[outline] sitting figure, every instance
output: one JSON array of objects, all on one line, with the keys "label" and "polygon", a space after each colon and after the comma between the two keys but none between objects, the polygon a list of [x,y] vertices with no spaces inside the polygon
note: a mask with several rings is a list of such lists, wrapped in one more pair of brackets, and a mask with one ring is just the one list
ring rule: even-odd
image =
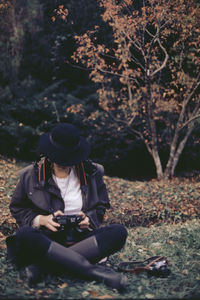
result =
[{"label": "sitting figure", "polygon": [[[101,260],[118,251],[125,245],[127,234],[125,227],[120,224],[112,224],[105,226],[101,226],[105,212],[110,206],[106,187],[103,181],[104,170],[102,166],[89,160],[90,147],[85,138],[81,136],[77,128],[70,124],[59,122],[51,131],[40,136],[38,147],[40,158],[33,164],[20,171],[20,178],[13,195],[10,205],[11,214],[15,218],[19,228],[14,236],[15,264],[26,267],[29,282],[33,283],[38,281],[43,270],[50,272],[57,270],[60,274],[71,274],[87,280],[96,280],[120,291],[125,289],[127,279],[126,276],[100,264]],[[7,247],[13,246],[8,237]]]}]

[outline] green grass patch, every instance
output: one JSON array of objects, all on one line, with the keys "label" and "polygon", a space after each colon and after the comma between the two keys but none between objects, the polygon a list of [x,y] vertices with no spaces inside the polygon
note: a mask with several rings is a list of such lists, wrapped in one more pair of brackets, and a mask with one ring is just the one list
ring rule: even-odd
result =
[{"label": "green grass patch", "polygon": [[146,273],[134,274],[128,274],[128,284],[127,291],[122,294],[103,285],[95,282],[89,282],[66,277],[56,277],[48,276],[45,280],[33,287],[29,287],[27,281],[24,270],[18,271],[11,265],[6,263],[5,253],[5,249],[0,251],[0,298],[17,298],[24,299],[28,298],[73,299],[93,299],[91,298],[104,299],[112,298],[117,299],[168,299],[172,298],[181,299],[194,298],[198,299],[200,295],[200,220],[192,220],[183,224],[171,225],[152,226],[149,228],[139,227],[129,229],[129,236],[125,248],[120,251],[109,258],[110,265],[116,270],[120,261],[143,260],[151,256],[158,255],[166,256],[170,263],[171,274],[165,278],[150,276]]}]

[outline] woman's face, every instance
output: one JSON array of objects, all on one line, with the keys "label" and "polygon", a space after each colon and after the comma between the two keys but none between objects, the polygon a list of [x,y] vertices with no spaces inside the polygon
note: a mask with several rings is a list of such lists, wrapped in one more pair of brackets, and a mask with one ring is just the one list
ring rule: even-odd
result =
[{"label": "woman's face", "polygon": [[57,169],[64,170],[68,170],[72,167],[67,166],[57,165],[59,164],[53,163],[53,167],[56,167]]}]

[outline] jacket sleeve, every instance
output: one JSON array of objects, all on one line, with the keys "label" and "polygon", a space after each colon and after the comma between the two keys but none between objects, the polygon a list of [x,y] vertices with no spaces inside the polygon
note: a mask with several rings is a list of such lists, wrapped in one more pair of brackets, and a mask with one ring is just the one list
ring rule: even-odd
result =
[{"label": "jacket sleeve", "polygon": [[92,226],[93,228],[97,228],[102,224],[104,217],[106,209],[109,209],[110,207],[110,203],[108,195],[106,186],[103,180],[103,178],[104,170],[102,166],[98,165],[98,171],[95,176],[96,185],[97,191],[98,200],[93,207],[86,212],[86,214],[89,218]]},{"label": "jacket sleeve", "polygon": [[27,194],[24,187],[23,181],[23,176],[21,176],[19,181],[14,192],[11,200],[10,207],[9,206],[12,215],[16,220],[17,224],[21,227],[22,226],[32,226],[32,222],[33,220],[38,214],[35,209],[33,204],[27,196]]}]

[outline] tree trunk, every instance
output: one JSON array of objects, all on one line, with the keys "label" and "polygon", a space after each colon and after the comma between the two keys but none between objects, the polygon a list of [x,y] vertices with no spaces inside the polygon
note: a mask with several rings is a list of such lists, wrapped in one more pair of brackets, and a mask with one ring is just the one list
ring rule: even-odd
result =
[{"label": "tree trunk", "polygon": [[161,162],[160,157],[158,151],[152,150],[152,157],[154,161],[155,167],[156,167],[157,179],[159,180],[163,178],[163,171]]},{"label": "tree trunk", "polygon": [[157,131],[156,127],[154,115],[153,100],[153,98],[151,86],[151,79],[149,75],[147,70],[146,82],[147,90],[146,100],[147,98],[147,107],[149,122],[150,127],[151,141],[150,154],[151,154],[155,164],[156,169],[157,177],[159,180],[163,178],[163,171],[161,162],[158,149]]},{"label": "tree trunk", "polygon": [[[190,135],[193,129],[193,124],[190,124],[190,126],[187,131],[184,137],[179,143],[179,145],[175,144],[177,145],[171,145],[171,147],[169,159],[167,165],[165,169],[163,178],[167,179],[172,177],[173,176],[174,176],[175,169],[179,160],[180,156],[181,155],[183,150]],[[175,146],[176,146],[176,150],[175,151]]]},{"label": "tree trunk", "polygon": [[21,25],[18,24],[16,14],[16,1],[14,1],[12,6],[11,7],[11,24],[13,32],[12,38],[11,41],[11,51],[12,57],[11,61],[12,69],[12,82],[16,82],[18,78],[18,73],[21,61],[22,55],[22,50],[21,52],[22,44],[22,37],[23,33],[22,30]]}]

